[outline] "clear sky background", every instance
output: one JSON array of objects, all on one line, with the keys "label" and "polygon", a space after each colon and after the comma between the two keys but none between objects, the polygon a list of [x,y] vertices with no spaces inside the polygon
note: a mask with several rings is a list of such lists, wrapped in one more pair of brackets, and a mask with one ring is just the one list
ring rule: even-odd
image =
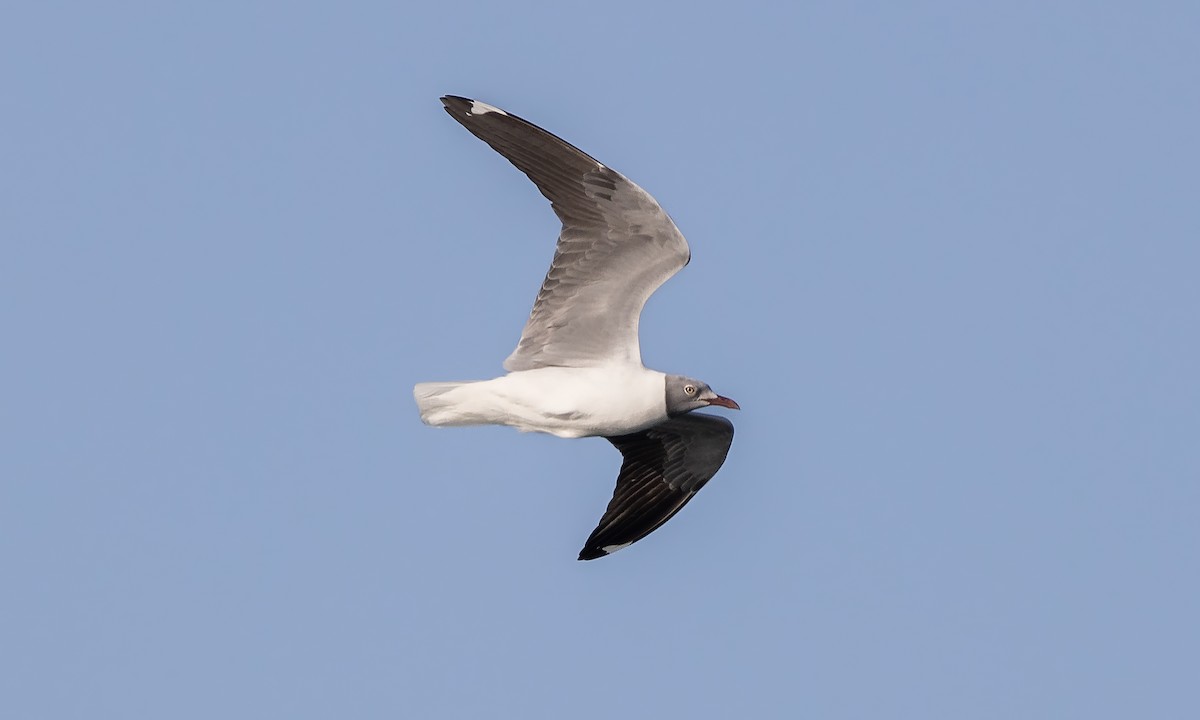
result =
[{"label": "clear sky background", "polygon": [[[1195,3],[555,3],[10,3],[0,14],[0,714],[7,718],[801,717],[814,718],[1200,718],[1200,10]],[[690,240],[694,261],[649,302],[641,330],[646,364],[702,378],[743,405],[728,463],[682,514],[637,546],[593,563],[574,560],[608,500],[620,458],[607,442],[523,435],[505,428],[433,429],[420,425],[410,391],[418,380],[492,378],[514,345],[551,255],[558,222],[530,182],[441,111],[441,93],[478,97],[544,125],[654,193]]]}]

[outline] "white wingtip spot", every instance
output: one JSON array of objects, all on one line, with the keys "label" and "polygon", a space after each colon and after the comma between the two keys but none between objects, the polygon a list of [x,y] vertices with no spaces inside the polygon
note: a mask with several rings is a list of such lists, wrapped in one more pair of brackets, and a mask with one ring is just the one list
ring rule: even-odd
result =
[{"label": "white wingtip spot", "polygon": [[471,114],[476,115],[480,115],[488,113],[498,113],[502,115],[508,115],[502,110],[478,100],[472,100]]},{"label": "white wingtip spot", "polygon": [[611,554],[616,552],[627,547],[632,544],[631,542],[621,544],[605,546],[600,549],[607,554]]}]

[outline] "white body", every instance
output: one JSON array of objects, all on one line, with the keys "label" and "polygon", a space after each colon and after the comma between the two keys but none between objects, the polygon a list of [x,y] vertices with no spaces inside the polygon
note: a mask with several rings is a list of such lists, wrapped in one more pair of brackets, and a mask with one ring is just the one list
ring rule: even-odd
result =
[{"label": "white body", "polygon": [[422,421],[432,426],[453,426],[491,424],[507,425],[526,432],[542,432],[566,438],[593,436],[611,437],[636,432],[667,420],[665,374],[632,364],[616,364],[606,366],[583,368],[550,367],[514,372],[491,380],[461,383],[420,383],[413,388]]}]

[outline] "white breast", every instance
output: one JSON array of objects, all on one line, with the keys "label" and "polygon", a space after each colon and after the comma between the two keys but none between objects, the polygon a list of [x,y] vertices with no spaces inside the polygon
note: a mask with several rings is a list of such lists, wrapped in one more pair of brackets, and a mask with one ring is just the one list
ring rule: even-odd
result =
[{"label": "white breast", "polygon": [[550,367],[517,372],[481,384],[496,402],[497,415],[493,421],[527,431],[547,432],[561,437],[612,436],[635,432],[667,420],[665,397],[665,374],[638,366],[622,366],[583,368]]}]

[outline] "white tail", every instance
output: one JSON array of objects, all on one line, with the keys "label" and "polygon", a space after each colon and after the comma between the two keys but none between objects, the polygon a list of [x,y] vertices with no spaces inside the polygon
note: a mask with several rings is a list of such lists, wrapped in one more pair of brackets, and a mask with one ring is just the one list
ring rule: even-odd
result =
[{"label": "white tail", "polygon": [[471,382],[433,382],[419,383],[414,386],[414,397],[418,406],[421,419],[424,423],[434,426],[456,426],[485,424],[491,422],[488,414],[478,407],[479,393],[470,391],[474,385],[478,385],[481,381]]}]

